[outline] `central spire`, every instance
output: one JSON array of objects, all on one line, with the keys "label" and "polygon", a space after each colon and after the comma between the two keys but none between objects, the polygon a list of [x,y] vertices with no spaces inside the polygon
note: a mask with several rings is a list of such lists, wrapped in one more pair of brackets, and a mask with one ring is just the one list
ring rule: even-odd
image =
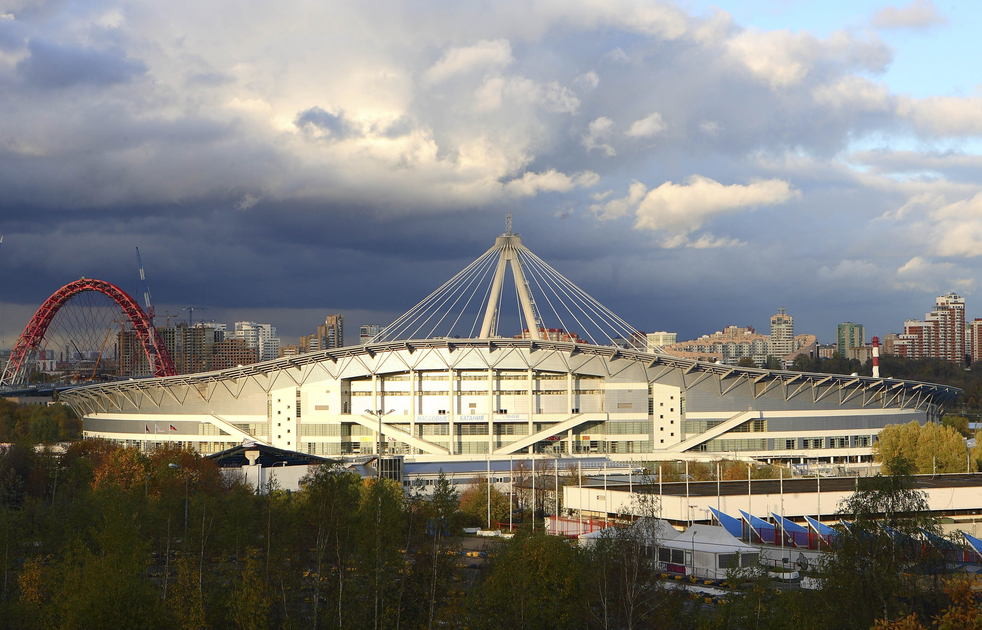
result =
[{"label": "central spire", "polygon": [[[510,213],[505,221],[505,232],[496,237],[494,244],[479,257],[424,299],[385,328],[373,341],[378,342],[417,339],[446,338],[491,339],[507,337],[616,346],[643,347],[644,336],[626,322],[543,261],[522,244],[521,235],[513,232]],[[510,284],[514,284],[514,302],[509,299],[512,289]]]},{"label": "central spire", "polygon": [[506,217],[506,232],[498,237],[493,248],[498,250],[498,260],[489,295],[485,308],[483,321],[479,338],[488,338],[497,336],[498,306],[506,271],[510,266],[530,339],[541,339],[539,328],[541,323],[533,301],[518,252],[525,249],[518,234],[512,232],[511,212]]}]

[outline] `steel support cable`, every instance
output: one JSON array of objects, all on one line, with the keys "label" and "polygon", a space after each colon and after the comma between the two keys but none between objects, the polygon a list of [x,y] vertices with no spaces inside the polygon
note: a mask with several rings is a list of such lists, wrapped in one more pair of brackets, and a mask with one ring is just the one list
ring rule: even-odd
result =
[{"label": "steel support cable", "polygon": [[[470,267],[458,273],[419,303],[386,328],[387,336],[398,338],[404,334],[422,318],[426,318],[447,293],[452,293],[462,277],[469,273]],[[427,319],[423,319],[424,324]]]},{"label": "steel support cable", "polygon": [[[591,312],[597,317],[603,320],[606,325],[613,329],[615,333],[622,334],[624,330],[619,330],[616,321],[617,317],[611,311],[595,300],[585,292],[545,263],[540,260],[538,261],[555,277],[560,287],[565,287],[563,291],[577,307],[585,314],[589,316]],[[603,334],[613,341],[604,329]],[[613,315],[614,321],[609,317]]]},{"label": "steel support cable", "polygon": [[[543,288],[536,274],[538,274],[541,278],[541,271],[536,268],[531,264],[526,265],[533,280],[549,306],[558,320],[564,331],[568,333],[570,332],[563,319],[556,309],[549,297],[547,292]],[[525,252],[519,252],[524,256]]]},{"label": "steel support cable", "polygon": [[[544,263],[542,263],[544,267],[547,271],[551,271],[556,278],[559,288],[580,311],[585,316],[589,319],[596,329],[606,337],[613,344],[613,339],[605,328],[605,327],[597,323],[593,316],[594,315],[602,319],[604,319],[594,311],[593,315],[581,305],[576,303],[579,296],[571,295],[564,284],[569,284],[576,288],[560,274]],[[596,345],[596,340],[590,335],[591,339]],[[610,323],[604,321],[605,325]],[[564,279],[567,283],[562,283]],[[567,305],[568,310],[571,307]]]},{"label": "steel support cable", "polygon": [[[565,307],[579,327],[582,334],[587,336],[594,345],[599,345],[596,341],[588,328],[581,323],[576,315],[564,301],[560,295],[556,292],[556,287],[548,282],[546,277],[543,275],[543,280],[553,293],[559,302],[561,304]],[[526,248],[526,253],[532,254],[527,249]]]},{"label": "steel support cable", "polygon": [[471,293],[454,322],[450,327],[446,336],[450,337],[464,310],[469,303],[477,289],[480,285],[480,281],[487,275],[487,271],[491,265],[485,265],[484,272],[480,274],[480,269],[475,267],[476,273],[472,274],[470,279],[466,286],[462,286],[461,290],[452,304],[446,309],[441,317],[426,336],[426,338],[431,338],[434,332],[446,318],[446,317],[454,312],[453,309],[464,295],[469,287],[474,285],[474,289]]},{"label": "steel support cable", "polygon": [[[530,255],[562,282],[571,287],[578,296],[581,302],[585,304],[591,304],[595,306],[594,312],[598,309],[605,314],[609,325],[619,332],[638,333],[636,329],[622,318],[590,295],[567,278],[558,272],[546,263],[530,252]],[[618,322],[620,325],[620,330],[618,330]]]},{"label": "steel support cable", "polygon": [[457,281],[458,277],[468,272],[470,268],[478,264],[483,259],[491,253],[495,248],[491,248],[446,282],[384,329],[382,333],[372,341],[392,340],[393,334],[402,328],[408,328],[415,320],[410,318],[417,317],[420,310],[428,308],[431,300],[436,299],[447,287],[451,286]]},{"label": "steel support cable", "polygon": [[426,297],[384,329],[380,335],[372,341],[380,342],[387,340],[391,341],[398,337],[395,333],[402,329],[407,329],[418,316],[419,311],[428,307],[431,301],[438,298],[447,288],[452,286],[458,281],[459,277],[469,272],[471,268],[479,264],[483,260],[497,250],[496,246],[492,247]]},{"label": "steel support cable", "polygon": [[[416,338],[417,333],[435,316],[443,310],[443,306],[452,298],[456,295],[462,286],[466,286],[465,281],[476,273],[479,267],[473,267],[469,273],[465,276],[460,276],[460,280],[452,287],[448,291],[444,292],[442,301],[438,304],[434,304],[431,312],[408,337],[410,338]],[[436,328],[434,325],[434,329],[424,338],[428,338]],[[445,312],[441,320],[447,315]]]},{"label": "steel support cable", "polygon": [[[474,288],[464,305],[461,308],[460,312],[450,328],[451,334],[455,328],[456,329],[458,323],[465,313],[478,289],[483,285],[488,273],[493,265],[487,265],[480,279],[474,284]],[[471,329],[472,332],[475,324],[476,326],[476,318],[475,323]],[[478,312],[478,317],[481,315]]]},{"label": "steel support cable", "polygon": [[618,324],[620,324],[620,332],[630,335],[639,333],[633,326],[596,299],[573,283],[567,278],[560,276],[562,280],[569,284],[581,297],[587,304],[591,304],[605,314],[610,326],[616,330],[618,329]]},{"label": "steel support cable", "polygon": [[[639,333],[636,329],[576,285],[553,269],[546,262],[539,260],[541,264],[555,275],[558,280],[572,290],[576,298],[584,305],[579,307],[585,312],[584,306],[600,318],[618,334],[626,335],[625,339],[630,340],[631,336]],[[604,331],[605,336],[613,343],[613,339]]]},{"label": "steel support cable", "polygon": [[[589,338],[596,345],[596,341],[593,337],[588,328],[583,325],[576,316],[576,314],[565,303],[561,297],[556,291],[555,287],[548,280],[540,268],[536,267],[536,271],[542,276],[542,280],[553,293],[557,300],[567,311],[573,318],[577,325],[580,329],[582,334]],[[544,295],[546,295],[548,300],[548,294],[543,290]],[[562,320],[557,313],[557,317],[562,321]],[[526,253],[529,253],[526,249]]]},{"label": "steel support cable", "polygon": [[433,316],[431,312],[420,324],[413,333],[408,334],[408,330],[425,314],[438,308],[440,304],[446,300],[444,296],[453,294],[461,284],[493,256],[492,248],[444,285],[441,291],[434,292],[428,299],[425,304],[421,303],[417,309],[412,319],[408,319],[403,322],[403,331],[407,333],[407,338],[415,336],[416,332]]}]

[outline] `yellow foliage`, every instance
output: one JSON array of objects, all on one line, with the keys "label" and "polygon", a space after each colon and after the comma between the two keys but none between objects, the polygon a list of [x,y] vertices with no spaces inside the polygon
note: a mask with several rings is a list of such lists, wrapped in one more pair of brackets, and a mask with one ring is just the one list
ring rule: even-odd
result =
[{"label": "yellow foliage", "polygon": [[878,436],[878,442],[872,447],[876,461],[882,462],[887,472],[892,474],[896,472],[898,463],[902,459],[913,465],[913,472],[918,474],[945,473],[954,473],[978,470],[974,462],[969,463],[964,439],[958,431],[951,426],[928,423],[922,426],[916,421],[901,425],[888,425],[881,430]]}]

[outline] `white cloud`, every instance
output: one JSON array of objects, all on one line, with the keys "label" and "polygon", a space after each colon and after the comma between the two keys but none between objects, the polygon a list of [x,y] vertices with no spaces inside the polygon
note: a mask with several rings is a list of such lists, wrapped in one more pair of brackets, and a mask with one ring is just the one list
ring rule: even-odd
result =
[{"label": "white cloud", "polygon": [[628,193],[626,197],[611,200],[605,203],[598,203],[613,194],[613,190],[592,195],[593,200],[599,202],[590,206],[590,210],[599,218],[603,220],[617,219],[635,211],[647,191],[647,187],[642,183],[635,180],[630,183]]},{"label": "white cloud", "polygon": [[537,105],[548,111],[558,113],[575,113],[580,104],[580,100],[572,91],[555,81],[542,83],[520,76],[511,77],[489,77],[475,93],[475,109],[479,112],[487,112],[499,109],[506,100]]},{"label": "white cloud", "polygon": [[544,192],[568,192],[576,188],[591,187],[599,181],[599,177],[596,173],[589,171],[584,171],[571,176],[554,170],[541,173],[526,172],[521,178],[513,179],[505,183],[505,191],[514,196],[532,196]]},{"label": "white cloud", "polygon": [[511,64],[513,60],[510,43],[506,40],[497,40],[489,41],[485,40],[470,46],[449,48],[435,64],[426,71],[425,76],[427,81],[434,84],[443,82],[457,75],[474,71],[499,70]]},{"label": "white cloud", "polygon": [[572,83],[574,87],[586,92],[594,90],[599,84],[600,80],[599,76],[596,72],[591,70],[592,71],[577,76]]},{"label": "white cloud", "polygon": [[899,98],[896,110],[897,115],[900,119],[909,121],[921,134],[939,137],[958,137],[982,135],[982,97],[953,97],[947,96],[916,99],[905,97]]},{"label": "white cloud", "polygon": [[842,281],[867,281],[880,277],[884,271],[877,265],[863,260],[847,260],[841,260],[835,267],[823,266],[818,269],[817,275],[820,280],[837,282]]},{"label": "white cloud", "polygon": [[670,236],[662,240],[661,246],[668,249],[684,247],[695,249],[713,249],[727,247],[733,247],[746,245],[746,243],[737,239],[728,239],[720,237],[716,237],[710,234],[703,234],[693,241],[687,235],[676,235]]},{"label": "white cloud", "polygon": [[800,196],[800,192],[785,181],[777,179],[755,181],[747,185],[725,185],[704,176],[692,175],[682,184],[667,182],[647,193],[637,208],[635,229],[659,230],[674,234],[687,234],[700,228],[708,221],[717,216],[736,211],[753,209],[757,207],[781,204]]},{"label": "white cloud", "polygon": [[954,289],[962,293],[971,293],[975,283],[974,277],[954,277],[964,274],[951,262],[938,263],[921,256],[915,256],[897,270],[895,286],[900,289],[930,292],[937,292]]},{"label": "white cloud", "polygon": [[652,112],[644,118],[634,121],[629,129],[625,134],[630,137],[640,138],[653,136],[665,130],[667,126],[658,112]]},{"label": "white cloud", "polygon": [[850,32],[838,31],[823,40],[805,32],[794,33],[788,30],[772,31],[747,29],[728,39],[726,46],[729,53],[762,81],[770,85],[772,89],[787,89],[800,85],[815,69],[827,67],[838,67],[842,70],[858,69],[873,72],[882,72],[893,58],[890,49],[876,38],[866,41],[855,38]]},{"label": "white cloud", "polygon": [[624,50],[618,47],[603,54],[601,58],[604,61],[614,63],[627,63],[631,60]]},{"label": "white cloud", "polygon": [[945,256],[976,257],[982,255],[982,191],[972,197],[942,206],[931,212],[930,217],[934,234],[934,250],[938,255]]},{"label": "white cloud", "polygon": [[237,210],[247,210],[252,208],[258,204],[261,199],[260,195],[246,194],[234,205]]},{"label": "white cloud", "polygon": [[612,133],[614,123],[611,119],[602,116],[591,122],[588,127],[588,133],[581,137],[581,142],[588,152],[594,149],[600,149],[606,156],[611,157],[617,154],[615,149],[607,142]]},{"label": "white cloud", "polygon": [[850,108],[859,109],[868,112],[888,112],[893,106],[894,99],[890,96],[887,86],[881,83],[875,83],[865,78],[856,76],[845,76],[833,83],[818,85],[812,92],[813,97],[818,104],[839,109]]},{"label": "white cloud", "polygon": [[929,0],[913,0],[908,4],[901,7],[886,7],[875,12],[871,20],[871,25],[876,28],[883,29],[925,29],[937,25],[947,23],[947,19],[939,13],[936,5]]},{"label": "white cloud", "polygon": [[703,134],[711,136],[716,136],[719,132],[721,128],[720,124],[714,121],[702,121],[699,125],[699,129]]}]

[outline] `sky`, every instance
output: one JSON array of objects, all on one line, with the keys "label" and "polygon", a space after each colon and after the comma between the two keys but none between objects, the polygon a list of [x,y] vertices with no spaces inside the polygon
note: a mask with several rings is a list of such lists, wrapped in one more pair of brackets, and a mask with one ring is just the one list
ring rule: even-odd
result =
[{"label": "sky", "polygon": [[972,2],[771,1],[503,0],[496,2],[247,2],[0,0],[0,347],[10,347],[36,308],[57,288],[82,276],[107,280],[138,296],[141,290],[134,249],[139,246],[159,315],[208,319],[271,322],[287,343],[314,331],[327,313],[344,313],[348,343],[356,342],[358,324],[390,322],[487,250],[510,212],[525,245],[636,328],[695,337],[733,324],[765,330],[779,306],[795,317],[795,329],[831,343],[840,321],[865,323],[868,336],[902,331],[904,319],[923,317],[939,294],[954,291],[966,298],[968,318],[982,317],[982,99],[977,70],[982,5]]}]

